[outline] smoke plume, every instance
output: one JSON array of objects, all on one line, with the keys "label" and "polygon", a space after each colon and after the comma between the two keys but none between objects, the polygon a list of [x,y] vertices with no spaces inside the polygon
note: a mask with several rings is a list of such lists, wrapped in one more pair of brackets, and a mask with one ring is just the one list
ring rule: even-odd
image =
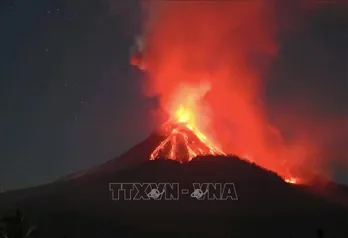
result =
[{"label": "smoke plume", "polygon": [[[328,126],[328,121],[321,121],[316,124],[303,123],[301,115],[295,115],[283,117],[278,115],[274,121],[270,122],[267,108],[264,102],[267,84],[267,77],[272,62],[276,58],[280,48],[279,38],[282,28],[293,29],[290,18],[280,22],[278,5],[271,1],[146,1],[144,7],[147,14],[144,23],[144,31],[142,37],[142,46],[146,46],[142,52],[147,72],[147,78],[144,84],[144,91],[147,96],[159,98],[162,111],[169,111],[180,86],[185,85],[201,90],[201,85],[205,83],[209,85],[203,97],[205,108],[209,108],[209,116],[203,112],[196,117],[208,118],[209,123],[203,123],[205,132],[209,131],[209,135],[214,138],[225,152],[246,157],[258,164],[283,176],[299,176],[302,180],[307,179],[310,174],[323,170],[323,160],[326,155],[321,147],[328,141],[320,136],[328,135],[327,131],[342,131],[341,137],[345,137],[340,126],[345,121],[337,121],[337,126]],[[286,107],[272,112],[277,114],[288,115]],[[285,132],[294,128],[297,132],[288,137]],[[181,90],[181,94],[190,93]]]}]

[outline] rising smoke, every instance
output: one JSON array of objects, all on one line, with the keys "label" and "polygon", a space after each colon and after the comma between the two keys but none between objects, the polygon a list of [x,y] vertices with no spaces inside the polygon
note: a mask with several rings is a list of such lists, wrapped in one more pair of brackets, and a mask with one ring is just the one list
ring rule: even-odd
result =
[{"label": "rising smoke", "polygon": [[[285,30],[293,30],[295,23],[300,24],[298,18],[294,22],[290,16],[283,21],[279,19],[279,7],[272,1],[145,1],[144,8],[147,14],[144,23],[144,31],[139,44],[143,47],[141,54],[143,67],[147,72],[147,79],[144,83],[144,93],[148,96],[160,98],[161,109],[169,112],[179,86],[185,84],[199,88],[203,84],[209,82],[210,89],[204,96],[204,103],[209,109],[209,123],[205,123],[205,130],[215,139],[225,152],[248,157],[259,165],[285,176],[300,176],[304,181],[313,173],[328,172],[326,159],[333,155],[331,149],[326,144],[334,137],[347,142],[347,119],[318,120],[312,123],[313,115],[300,114],[295,104],[287,103],[285,108],[278,104],[276,109],[270,110],[264,100],[268,83],[267,79],[270,69],[282,46],[278,36]],[[298,5],[301,15],[308,10],[313,10],[313,5]],[[336,148],[335,153],[340,157],[344,156],[345,151]],[[274,119],[271,124],[269,112],[272,112]],[[201,118],[207,117],[203,112]]]}]

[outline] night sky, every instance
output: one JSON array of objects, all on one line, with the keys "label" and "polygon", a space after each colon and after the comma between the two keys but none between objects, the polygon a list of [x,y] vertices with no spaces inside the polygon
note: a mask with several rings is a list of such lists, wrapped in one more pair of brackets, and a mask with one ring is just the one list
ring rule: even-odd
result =
[{"label": "night sky", "polygon": [[[45,183],[74,172],[88,168],[104,162],[117,156],[145,138],[155,127],[155,122],[151,118],[151,111],[156,105],[156,100],[147,98],[141,93],[143,74],[129,65],[129,50],[133,43],[134,36],[140,32],[140,7],[137,1],[83,0],[39,0],[35,1],[17,0],[0,2],[0,88],[1,92],[0,143],[0,188],[4,190],[25,187]],[[346,5],[327,4],[312,12],[296,29],[278,36],[282,48],[269,73],[268,100],[269,107],[298,102],[301,112],[310,114],[309,118],[322,117],[348,118],[348,49],[347,42],[348,24],[347,20],[348,12]],[[336,181],[348,183],[348,171],[343,169],[336,169],[335,176]],[[333,140],[334,147],[348,148],[348,142],[345,137],[340,140]],[[340,158],[341,163],[348,158]]]}]

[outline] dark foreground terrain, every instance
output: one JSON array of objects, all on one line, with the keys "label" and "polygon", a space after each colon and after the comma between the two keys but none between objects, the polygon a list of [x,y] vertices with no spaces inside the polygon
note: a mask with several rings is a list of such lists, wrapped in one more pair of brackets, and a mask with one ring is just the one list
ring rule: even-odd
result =
[{"label": "dark foreground terrain", "polygon": [[[57,182],[38,187],[10,192],[0,196],[0,209],[2,214],[9,214],[19,208],[31,223],[38,225],[39,233],[42,237],[115,237],[137,237],[141,235],[150,234],[154,237],[180,237],[184,234],[194,237],[253,237],[258,236],[277,237],[316,237],[316,231],[319,227],[324,230],[328,237],[348,237],[348,211],[343,205],[330,201],[317,193],[314,188],[301,185],[294,185],[286,183],[275,174],[241,160],[236,157],[201,157],[188,163],[180,164],[174,161],[161,160],[144,162],[121,170],[95,170],[91,173],[84,173],[79,176],[72,176]],[[113,200],[109,187],[109,183],[122,183],[128,183],[138,182],[143,183],[149,182],[158,183],[179,183],[180,189],[186,188],[193,192],[192,183],[206,182],[217,183],[234,182],[239,200],[211,201],[206,199],[198,200],[187,195],[181,195],[178,201],[153,200],[139,201]]]}]

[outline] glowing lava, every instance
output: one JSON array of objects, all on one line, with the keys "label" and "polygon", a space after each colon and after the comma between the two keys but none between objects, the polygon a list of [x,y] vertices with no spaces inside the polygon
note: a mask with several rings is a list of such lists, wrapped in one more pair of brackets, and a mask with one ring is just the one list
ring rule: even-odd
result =
[{"label": "glowing lava", "polygon": [[192,122],[195,114],[191,111],[186,109],[181,104],[176,112],[174,120],[170,120],[162,126],[161,131],[165,138],[155,150],[151,153],[150,160],[154,160],[160,158],[175,160],[182,162],[191,160],[195,157],[202,155],[225,155],[225,153],[208,140],[207,136],[202,133]]},{"label": "glowing lava", "polygon": [[298,179],[291,177],[293,178],[284,179],[285,182],[292,184],[297,184],[299,182]]}]

